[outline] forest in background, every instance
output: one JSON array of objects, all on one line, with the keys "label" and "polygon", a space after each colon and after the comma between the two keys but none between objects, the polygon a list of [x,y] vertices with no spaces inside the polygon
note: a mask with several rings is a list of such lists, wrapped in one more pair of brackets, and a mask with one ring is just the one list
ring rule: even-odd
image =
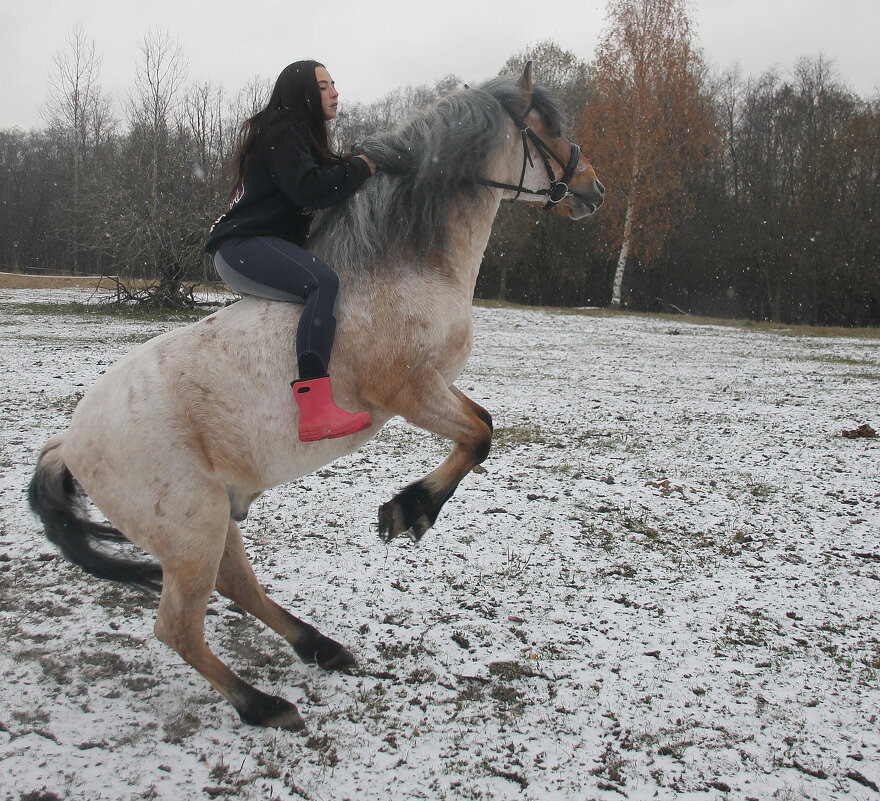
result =
[{"label": "forest in background", "polygon": [[[537,305],[605,306],[818,325],[879,325],[880,316],[880,98],[859,98],[836,75],[832,63],[823,56],[805,56],[784,75],[772,71],[758,76],[712,72],[696,44],[683,0],[608,0],[608,25],[589,64],[547,40],[511,57],[498,72],[515,75],[532,59],[538,80],[559,93],[572,119],[574,136],[608,190],[607,202],[595,217],[577,223],[518,204],[503,204],[486,252],[476,296]],[[41,130],[0,129],[0,269],[8,271],[117,275],[125,288],[149,284],[148,300],[166,305],[184,303],[186,283],[213,279],[213,269],[202,248],[209,225],[225,209],[230,180],[225,169],[240,123],[264,104],[275,77],[257,77],[235,95],[213,84],[187,82],[185,53],[169,34],[154,29],[141,40],[135,84],[127,98],[117,104],[100,89],[100,56],[84,30],[72,30],[54,60]],[[370,134],[391,128],[411,111],[462,85],[458,76],[445,76],[433,86],[403,87],[370,104],[346,103],[333,128],[340,150]]]}]

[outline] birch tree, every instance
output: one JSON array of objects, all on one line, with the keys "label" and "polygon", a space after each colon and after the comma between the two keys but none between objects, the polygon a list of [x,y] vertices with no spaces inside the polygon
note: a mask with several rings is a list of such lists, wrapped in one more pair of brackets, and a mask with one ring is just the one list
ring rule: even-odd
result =
[{"label": "birch tree", "polygon": [[612,225],[616,231],[607,237],[608,246],[618,252],[610,306],[621,307],[627,264],[636,256],[648,263],[658,255],[677,212],[685,212],[690,203],[685,176],[695,161],[705,158],[715,139],[712,109],[700,90],[704,69],[701,55],[692,44],[691,23],[683,0],[609,0],[609,23],[598,49],[594,65],[593,95],[579,120],[577,136],[609,191],[600,225]]}]

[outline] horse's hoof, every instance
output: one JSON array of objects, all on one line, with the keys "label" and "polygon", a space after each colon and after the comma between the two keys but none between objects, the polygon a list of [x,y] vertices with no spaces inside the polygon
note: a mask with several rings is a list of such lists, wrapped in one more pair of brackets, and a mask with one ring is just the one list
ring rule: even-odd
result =
[{"label": "horse's hoof", "polygon": [[397,536],[405,533],[414,543],[419,541],[426,531],[432,527],[442,505],[436,503],[422,486],[415,484],[409,486],[380,507],[378,525],[380,538],[386,544]]},{"label": "horse's hoof", "polygon": [[386,544],[403,531],[402,524],[402,511],[394,501],[388,501],[379,508],[379,513],[378,526],[380,539]]},{"label": "horse's hoof", "polygon": [[323,661],[317,659],[317,664],[323,669],[329,671],[336,671],[347,672],[356,665],[356,660],[353,654],[344,646],[338,645],[338,652],[332,657]]},{"label": "horse's hoof", "polygon": [[324,670],[346,670],[355,664],[356,660],[349,650],[339,643],[313,628],[307,635],[303,636],[299,642],[292,645],[300,658],[307,664],[316,664]]},{"label": "horse's hoof", "polygon": [[280,728],[292,731],[305,731],[306,725],[295,705],[283,698],[276,696],[271,696],[255,690],[255,694],[246,708],[238,710],[241,718],[244,722],[253,725],[274,728]]},{"label": "horse's hoof", "polygon": [[308,731],[305,722],[294,705],[287,702],[285,702],[289,708],[266,720],[263,725],[272,728],[279,728],[290,731],[301,732]]}]

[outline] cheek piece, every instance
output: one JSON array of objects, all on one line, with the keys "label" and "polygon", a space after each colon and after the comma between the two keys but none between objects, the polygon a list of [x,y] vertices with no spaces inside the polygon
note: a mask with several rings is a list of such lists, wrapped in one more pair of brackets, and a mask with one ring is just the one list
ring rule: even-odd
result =
[{"label": "cheek piece", "polygon": [[[531,109],[530,105],[521,117],[510,109],[506,109],[508,114],[519,127],[523,146],[523,161],[519,184],[515,185],[502,183],[487,179],[479,180],[482,185],[516,191],[516,197],[509,199],[515,201],[522,194],[548,197],[543,209],[550,209],[570,195],[569,184],[575,172],[579,161],[581,150],[577,144],[572,143],[568,161],[564,162],[530,127],[524,120]],[[527,166],[534,166],[530,143],[540,155],[549,179],[549,185],[546,189],[534,190],[526,188],[523,183]],[[562,175],[557,179],[551,163],[551,159],[564,169]]]}]

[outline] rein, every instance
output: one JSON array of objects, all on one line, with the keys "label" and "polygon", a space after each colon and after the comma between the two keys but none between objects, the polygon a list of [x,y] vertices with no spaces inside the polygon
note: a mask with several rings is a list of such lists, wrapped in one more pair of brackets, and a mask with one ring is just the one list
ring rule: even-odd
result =
[{"label": "rein", "polygon": [[[516,194],[512,201],[517,200],[521,194],[540,196],[547,196],[547,201],[543,209],[550,209],[570,195],[569,183],[575,172],[580,156],[580,147],[572,142],[568,163],[564,162],[531,128],[524,120],[531,109],[531,104],[521,117],[509,109],[506,110],[520,130],[523,148],[523,160],[521,173],[518,185],[507,184],[488,179],[480,179],[479,183],[486,186],[514,191]],[[550,181],[549,188],[538,190],[527,189],[523,183],[527,165],[534,167],[529,141],[534,145],[542,159]],[[551,157],[564,171],[558,180],[550,162]]]}]

